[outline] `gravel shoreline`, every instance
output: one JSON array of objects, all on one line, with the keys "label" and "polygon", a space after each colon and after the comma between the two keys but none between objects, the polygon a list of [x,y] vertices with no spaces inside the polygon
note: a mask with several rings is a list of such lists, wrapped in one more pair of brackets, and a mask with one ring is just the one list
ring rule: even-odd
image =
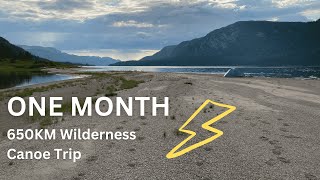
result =
[{"label": "gravel shoreline", "polygon": [[[1,112],[0,165],[1,170],[0,179],[308,179],[315,179],[320,178],[320,138],[319,134],[320,126],[320,80],[283,79],[277,78],[226,78],[214,75],[127,72],[107,72],[105,76],[93,76],[53,84],[60,85],[40,92],[34,92],[32,96],[39,97],[61,96],[67,99],[73,96],[80,97],[102,97],[110,90],[110,86],[116,83],[113,76],[141,82],[137,87],[125,89],[115,86],[120,90],[112,92],[121,97],[157,97],[162,100],[165,96],[170,98],[170,117],[165,117],[162,111],[156,118],[151,115],[151,105],[147,104],[146,117],[140,117],[137,113],[130,117],[125,116],[117,117],[114,113],[108,117],[101,117],[95,114],[91,117],[72,117],[68,114],[62,118],[58,118],[51,124],[45,126],[49,129],[61,129],[72,128],[91,129],[97,131],[135,131],[137,139],[127,141],[108,140],[100,141],[64,141],[60,140],[48,141],[9,141],[3,132],[10,128],[39,128],[39,122],[31,121],[29,117],[13,118],[8,114],[6,105],[8,98],[3,99],[0,103]],[[238,109],[212,126],[224,132],[222,136],[212,142],[175,159],[166,159],[166,155],[170,150],[187,137],[176,131],[206,99],[234,106]],[[51,150],[55,148],[69,148],[76,149],[82,152],[81,160],[74,163],[67,160],[9,160],[6,155],[9,148],[25,150]],[[202,123],[223,111],[220,107],[207,107],[188,128],[196,130],[199,136],[187,145],[209,137],[213,134],[200,128]],[[76,73],[78,70],[50,70],[55,73]],[[51,83],[33,86],[31,88],[53,85]]]}]

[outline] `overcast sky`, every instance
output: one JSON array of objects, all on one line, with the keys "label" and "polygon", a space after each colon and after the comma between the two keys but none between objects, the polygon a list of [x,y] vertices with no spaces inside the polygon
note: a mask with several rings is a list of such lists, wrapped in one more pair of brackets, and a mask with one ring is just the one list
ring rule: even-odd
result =
[{"label": "overcast sky", "polygon": [[146,55],[152,54],[165,46],[176,44],[182,41],[203,36],[213,30],[240,20],[298,21],[312,21],[320,18],[320,0],[0,0],[0,35],[15,44],[54,47],[60,50],[76,54],[106,56],[126,60],[138,59]]}]

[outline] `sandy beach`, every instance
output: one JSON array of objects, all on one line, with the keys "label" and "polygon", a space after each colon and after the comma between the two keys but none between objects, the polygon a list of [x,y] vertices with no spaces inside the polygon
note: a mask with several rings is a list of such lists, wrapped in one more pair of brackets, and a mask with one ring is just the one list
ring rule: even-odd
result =
[{"label": "sandy beach", "polygon": [[[66,99],[76,96],[80,98],[105,96],[110,86],[116,84],[115,77],[123,77],[141,82],[137,87],[129,89],[122,89],[115,92],[118,97],[143,97],[147,96],[161,98],[170,97],[170,116],[166,117],[160,114],[156,118],[151,115],[151,105],[147,104],[146,117],[141,117],[136,113],[131,117],[123,116],[117,117],[114,113],[107,117],[102,117],[95,114],[91,117],[72,117],[69,113],[62,118],[57,118],[44,125],[49,129],[80,128],[84,130],[88,128],[99,131],[135,131],[137,136],[136,140],[113,140],[65,141],[61,140],[47,141],[26,140],[20,141],[9,141],[6,136],[6,131],[11,128],[39,128],[39,122],[26,116],[17,118],[12,117],[7,110],[7,105],[9,98],[5,96],[22,90],[13,88],[9,91],[0,91],[3,96],[0,102],[1,131],[0,144],[0,179],[177,179],[298,179],[315,180],[320,178],[320,80],[311,80],[271,78],[226,78],[216,75],[178,74],[168,73],[110,72],[103,75],[86,77],[86,78],[42,85],[36,85],[28,88],[42,88],[37,92],[33,92],[31,96],[38,97],[60,96]],[[224,132],[223,136],[212,142],[175,159],[167,159],[166,154],[188,136],[176,131],[203,102],[208,99],[225,104],[236,106],[238,109],[212,126]],[[6,153],[11,148],[26,150],[37,150],[42,151],[57,148],[72,148],[82,151],[82,158],[75,163],[67,160],[8,160]],[[221,107],[207,107],[188,128],[197,131],[198,135],[191,143],[212,136],[210,132],[201,129],[201,124],[221,112]],[[49,86],[48,90],[43,88]]]}]

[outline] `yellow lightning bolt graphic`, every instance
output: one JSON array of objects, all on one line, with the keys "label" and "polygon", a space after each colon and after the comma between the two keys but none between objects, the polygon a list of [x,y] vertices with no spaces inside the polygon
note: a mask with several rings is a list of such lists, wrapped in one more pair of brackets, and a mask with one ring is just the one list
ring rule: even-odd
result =
[{"label": "yellow lightning bolt graphic", "polygon": [[[223,132],[210,126],[211,125],[236,110],[236,107],[234,106],[218,103],[210,100],[206,100],[191,116],[179,129],[179,131],[189,134],[190,134],[190,136],[180,143],[169,152],[166,156],[169,159],[176,158],[185,154],[197,148],[209,143],[214,140],[223,135]],[[215,135],[211,137],[197,143],[182,150],[178,151],[181,147],[194,137],[196,136],[196,132],[189,130],[184,129],[201,111],[202,109],[206,107],[209,103],[221,107],[229,109],[210,120],[202,124],[202,128],[215,133]]]}]

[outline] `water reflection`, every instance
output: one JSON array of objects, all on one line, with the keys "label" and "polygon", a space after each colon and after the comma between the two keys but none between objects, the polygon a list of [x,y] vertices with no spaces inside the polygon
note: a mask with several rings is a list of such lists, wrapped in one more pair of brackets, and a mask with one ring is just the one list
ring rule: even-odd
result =
[{"label": "water reflection", "polygon": [[2,89],[14,87],[20,87],[32,85],[59,81],[71,79],[81,78],[82,76],[65,75],[61,74],[41,74],[21,73],[12,72],[8,73],[1,73],[0,71],[0,89]]},{"label": "water reflection", "polygon": [[30,81],[32,77],[31,73],[19,73],[13,72],[1,73],[0,71],[0,89],[11,88],[9,87],[14,87],[18,84],[20,84],[26,81]]}]

